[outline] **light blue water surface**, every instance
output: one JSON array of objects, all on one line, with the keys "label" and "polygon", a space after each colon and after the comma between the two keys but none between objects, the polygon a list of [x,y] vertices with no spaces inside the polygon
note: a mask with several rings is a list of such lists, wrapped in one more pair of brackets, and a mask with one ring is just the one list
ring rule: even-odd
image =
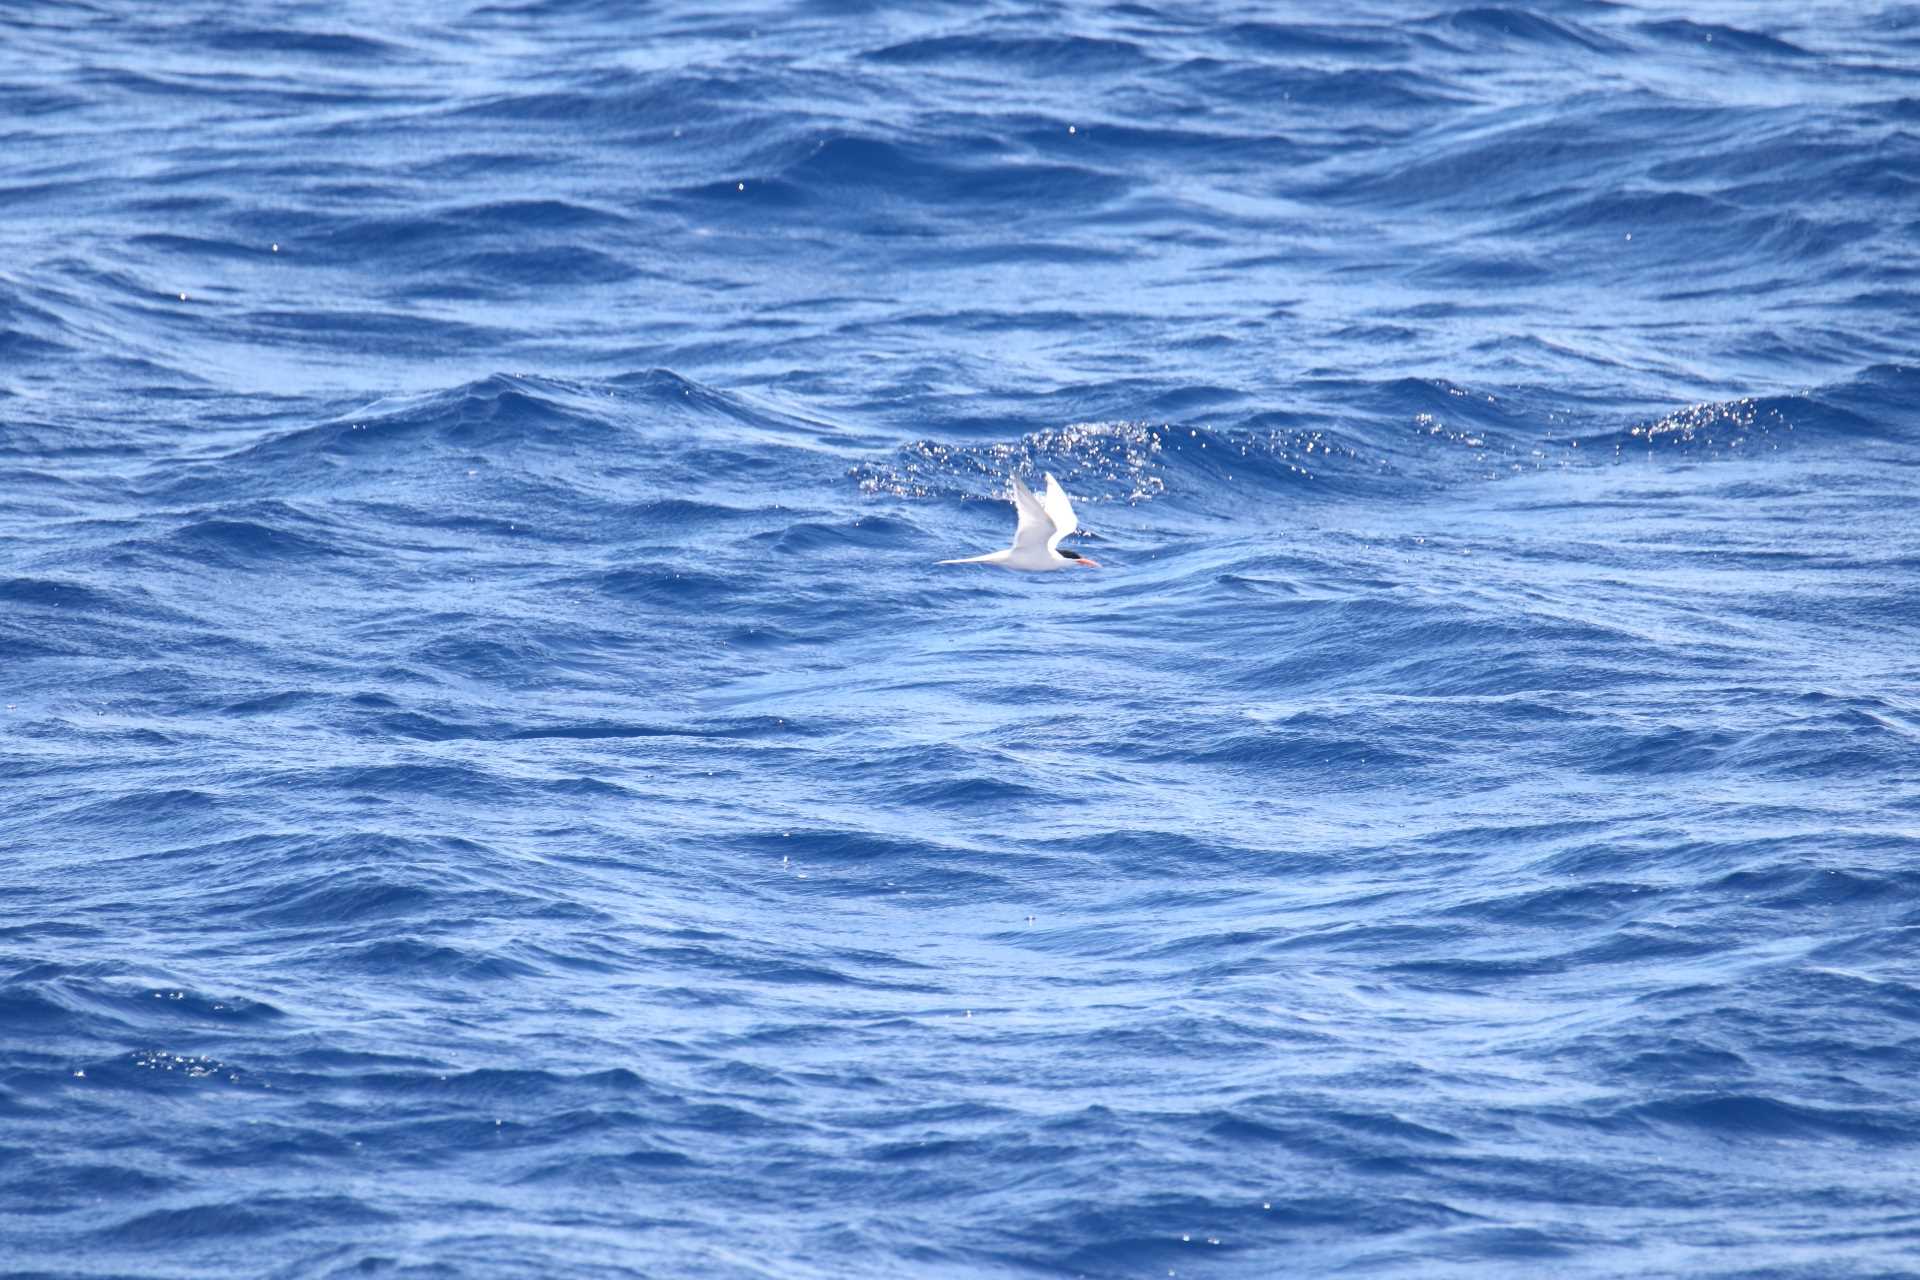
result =
[{"label": "light blue water surface", "polygon": [[[1423,10],[1388,4],[645,7],[609,3],[140,5],[102,0],[0,12],[0,1274],[56,1277],[1894,1276],[1920,1272],[1920,523],[1920,6],[1576,3]],[[1065,483],[1102,569],[1028,576],[931,564],[1003,544],[1011,472]]]}]

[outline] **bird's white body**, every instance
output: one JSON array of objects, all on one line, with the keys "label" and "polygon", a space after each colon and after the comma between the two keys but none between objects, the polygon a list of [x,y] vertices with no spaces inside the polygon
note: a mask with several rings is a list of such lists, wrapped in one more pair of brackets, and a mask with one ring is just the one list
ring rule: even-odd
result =
[{"label": "bird's white body", "polygon": [[973,557],[939,561],[940,564],[993,564],[1011,571],[1046,572],[1078,565],[1097,567],[1097,562],[1071,552],[1063,554],[1057,548],[1061,540],[1076,530],[1077,520],[1068,497],[1050,473],[1045,475],[1045,498],[1043,503],[1016,475],[1012,477],[1013,500],[1017,511],[1017,523],[1012,547]]}]

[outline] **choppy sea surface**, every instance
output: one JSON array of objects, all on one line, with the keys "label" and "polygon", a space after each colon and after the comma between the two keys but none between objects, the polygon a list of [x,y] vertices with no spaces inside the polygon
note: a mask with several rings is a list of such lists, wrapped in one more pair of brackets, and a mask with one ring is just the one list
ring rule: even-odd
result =
[{"label": "choppy sea surface", "polygon": [[[14,0],[0,32],[0,1274],[43,1277],[1899,1276],[1920,1265],[1920,5],[1598,4],[635,5],[583,0],[211,4]],[[1064,482],[1102,568],[1036,576],[931,563],[1005,545],[1010,473]]]}]

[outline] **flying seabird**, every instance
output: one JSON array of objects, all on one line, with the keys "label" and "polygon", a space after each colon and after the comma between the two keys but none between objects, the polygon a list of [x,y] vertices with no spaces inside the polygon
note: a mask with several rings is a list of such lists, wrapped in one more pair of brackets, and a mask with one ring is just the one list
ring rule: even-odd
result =
[{"label": "flying seabird", "polygon": [[1099,567],[1097,562],[1074,551],[1058,549],[1058,542],[1076,530],[1077,522],[1070,501],[1051,473],[1045,475],[1045,504],[1016,475],[1012,477],[1013,499],[1017,512],[1017,524],[1011,548],[964,559],[942,560],[939,564],[994,564],[1011,571],[1049,571],[1075,566]]}]

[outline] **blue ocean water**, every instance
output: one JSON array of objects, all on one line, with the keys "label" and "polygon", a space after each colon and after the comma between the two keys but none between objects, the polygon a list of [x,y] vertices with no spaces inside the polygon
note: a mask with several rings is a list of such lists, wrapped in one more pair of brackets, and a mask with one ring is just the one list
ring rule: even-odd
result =
[{"label": "blue ocean water", "polygon": [[[222,4],[14,0],[0,30],[0,1274],[54,1277],[1888,1276],[1920,1273],[1920,413],[1920,5],[1601,2],[1427,9],[1386,3],[637,6],[592,0]],[[1065,483],[1101,569],[1034,576],[931,563],[1005,544],[1012,472]]]}]

